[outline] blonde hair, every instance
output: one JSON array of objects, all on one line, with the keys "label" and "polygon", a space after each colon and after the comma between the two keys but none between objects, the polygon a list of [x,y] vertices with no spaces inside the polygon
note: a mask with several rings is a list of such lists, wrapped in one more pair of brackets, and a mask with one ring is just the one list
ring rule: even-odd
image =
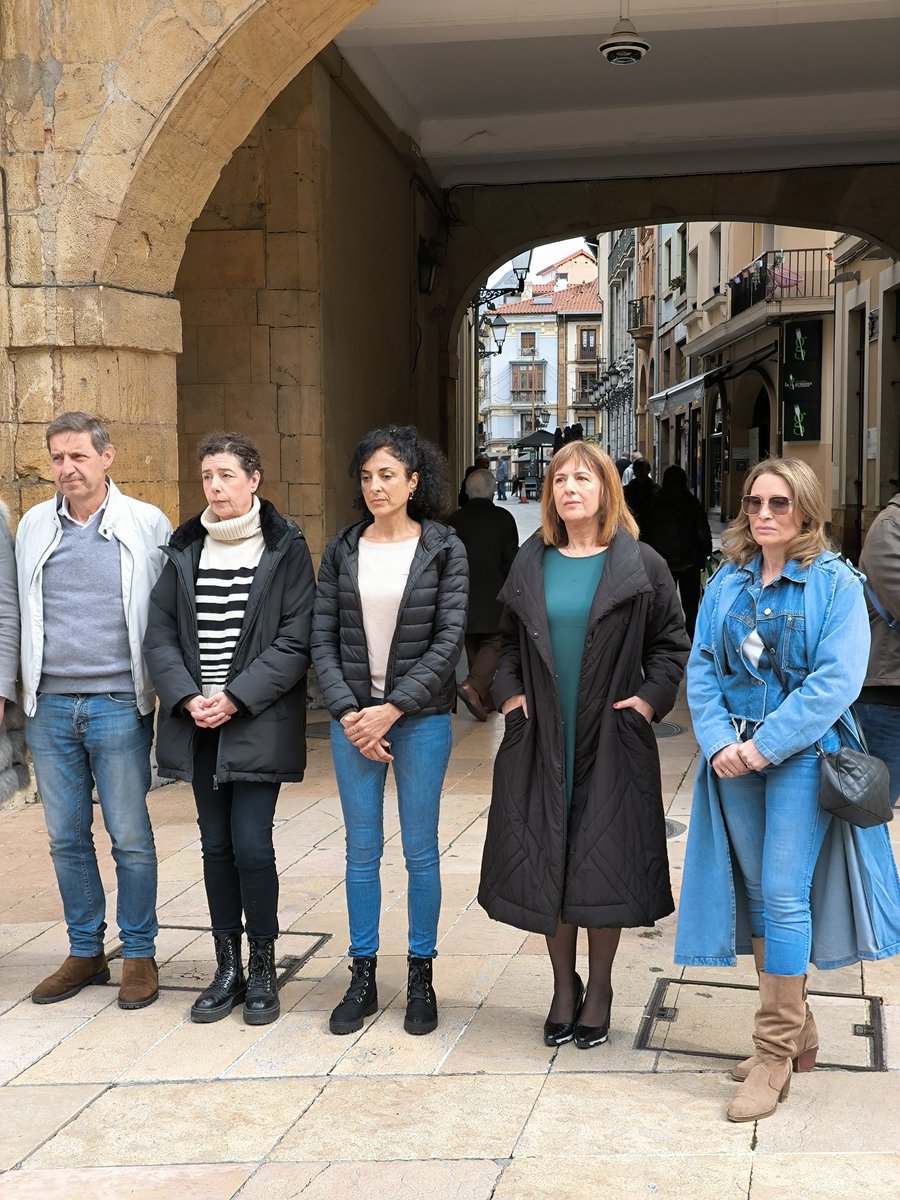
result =
[{"label": "blonde hair", "polygon": [[[832,544],[825,530],[823,489],[819,480],[809,465],[798,459],[769,458],[762,461],[752,468],[744,482],[742,496],[750,495],[753,485],[760,476],[768,474],[780,478],[789,486],[794,504],[801,517],[801,531],[785,546],[785,560],[796,559],[801,566],[809,566],[822,551],[832,549]],[[721,540],[724,556],[742,567],[761,550],[751,533],[749,517],[741,509],[722,534]]]},{"label": "blonde hair", "polygon": [[618,470],[609,455],[593,443],[578,440],[567,443],[555,453],[547,468],[541,500],[541,535],[545,545],[558,547],[569,544],[564,522],[556,510],[553,494],[553,476],[573,460],[585,466],[600,480],[601,489],[598,519],[598,545],[608,545],[619,530],[624,530],[636,539],[639,537],[638,526],[626,503]]}]

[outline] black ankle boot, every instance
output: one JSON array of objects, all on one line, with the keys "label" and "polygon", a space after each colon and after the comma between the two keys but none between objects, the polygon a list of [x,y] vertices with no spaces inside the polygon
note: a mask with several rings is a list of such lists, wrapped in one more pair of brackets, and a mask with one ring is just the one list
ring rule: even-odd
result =
[{"label": "black ankle boot", "polygon": [[408,973],[407,1006],[404,1028],[406,1032],[415,1035],[428,1034],[438,1026],[438,1018],[436,997],[432,985],[432,959],[408,956]]},{"label": "black ankle boot", "polygon": [[280,1013],[280,1003],[277,993],[277,989],[274,948],[274,940],[249,938],[249,954],[246,998],[243,1011],[244,1023],[251,1025],[258,1025],[270,1023],[276,1020]]},{"label": "black ankle boot", "polygon": [[329,1025],[331,1033],[338,1035],[353,1033],[362,1028],[365,1017],[372,1015],[377,1011],[378,1003],[376,980],[377,956],[354,958],[350,967],[351,975],[351,983],[341,1002],[336,1006],[331,1015]]},{"label": "black ankle boot", "polygon": [[212,982],[198,997],[192,1006],[190,1013],[191,1021],[197,1023],[211,1023],[224,1018],[245,998],[246,984],[241,958],[241,938],[238,933],[221,937],[213,934],[214,939],[217,968]]}]

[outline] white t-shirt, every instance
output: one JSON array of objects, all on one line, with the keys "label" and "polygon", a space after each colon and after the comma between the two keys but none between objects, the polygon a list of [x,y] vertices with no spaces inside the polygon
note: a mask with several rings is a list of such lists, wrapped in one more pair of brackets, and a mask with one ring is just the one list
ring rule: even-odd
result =
[{"label": "white t-shirt", "polygon": [[358,545],[359,584],[364,630],[367,643],[372,692],[374,698],[383,698],[387,663],[396,628],[399,609],[419,539],[415,537],[396,542],[382,543],[360,538]]}]

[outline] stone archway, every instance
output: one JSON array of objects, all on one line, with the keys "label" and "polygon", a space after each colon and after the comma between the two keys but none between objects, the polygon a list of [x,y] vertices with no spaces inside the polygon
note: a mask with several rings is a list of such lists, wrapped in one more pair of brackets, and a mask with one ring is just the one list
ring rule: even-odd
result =
[{"label": "stone archway", "polygon": [[3,202],[9,248],[6,285],[0,291],[0,394],[9,431],[9,462],[2,461],[2,495],[15,515],[48,493],[42,427],[54,412],[76,407],[103,411],[119,448],[116,477],[135,494],[177,515],[175,400],[175,357],[182,348],[179,306],[171,296],[187,233],[229,157],[275,96],[344,26],[376,0],[227,0],[130,6],[99,0],[87,16],[53,5],[38,20],[24,8],[6,23],[2,81]]}]

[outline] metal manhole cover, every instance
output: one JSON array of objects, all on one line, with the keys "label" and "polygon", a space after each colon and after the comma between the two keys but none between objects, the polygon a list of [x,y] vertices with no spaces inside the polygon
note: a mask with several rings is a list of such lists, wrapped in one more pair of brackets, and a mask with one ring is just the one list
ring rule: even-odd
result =
[{"label": "metal manhole cover", "polygon": [[667,738],[677,736],[683,733],[684,729],[680,726],[672,722],[663,722],[654,723],[652,727],[657,738]]},{"label": "metal manhole cover", "polygon": [[671,839],[679,836],[684,833],[687,827],[684,823],[679,822],[672,819],[665,819],[666,838]]},{"label": "metal manhole cover", "polygon": [[[295,977],[308,961],[324,947],[334,936],[330,933],[313,931],[285,930],[279,934],[276,963],[277,986],[278,990]],[[160,990],[168,992],[180,991],[196,993],[199,987],[205,987],[209,980],[211,952],[207,958],[205,943],[201,960],[187,959],[178,954],[161,967]],[[159,931],[174,930],[200,934],[209,933],[209,926],[170,924],[159,924]],[[121,943],[107,951],[107,960],[113,960],[121,956]],[[295,939],[287,943],[285,939]]]},{"label": "metal manhole cover", "polygon": [[[753,1017],[758,1004],[758,989],[748,984],[729,984],[699,979],[663,978],[657,981],[647,1005],[634,1044],[637,1049],[689,1057],[741,1060],[752,1052]],[[885,1071],[881,997],[810,990],[809,999],[820,1036],[819,1066],[858,1071]]]},{"label": "metal manhole cover", "polygon": [[324,739],[330,739],[330,723],[322,722],[317,722],[307,725],[306,734],[307,738]]}]

